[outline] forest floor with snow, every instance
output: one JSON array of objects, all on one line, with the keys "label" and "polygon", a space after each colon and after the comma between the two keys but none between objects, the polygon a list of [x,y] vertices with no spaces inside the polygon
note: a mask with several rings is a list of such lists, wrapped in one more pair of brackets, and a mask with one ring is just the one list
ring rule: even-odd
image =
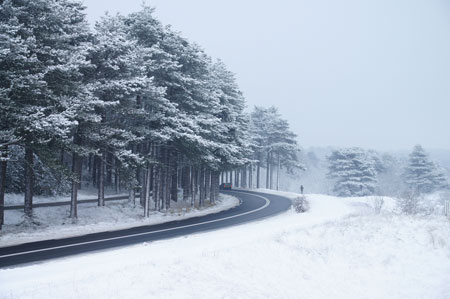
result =
[{"label": "forest floor with snow", "polygon": [[[151,211],[148,219],[143,216],[144,211],[137,198],[135,204],[127,200],[107,201],[104,207],[98,207],[96,203],[84,203],[78,205],[78,218],[75,222],[69,217],[70,205],[51,207],[39,207],[33,209],[33,219],[27,219],[24,215],[23,210],[5,210],[5,223],[0,233],[0,247],[10,246],[29,242],[69,237],[99,232],[124,229],[132,227],[155,224],[205,215],[215,213],[235,207],[239,204],[239,200],[231,196],[220,194],[217,203],[211,206],[207,200],[204,207],[191,207],[189,202],[183,201],[171,202],[171,209],[167,211]],[[70,197],[36,197],[35,203],[70,201]],[[8,194],[5,200],[7,205],[16,205],[23,204],[23,195],[16,195]],[[90,190],[81,192],[80,199],[96,198]],[[106,196],[127,195],[110,193]]]},{"label": "forest floor with snow", "polygon": [[[59,259],[47,262],[0,270],[0,298],[241,298],[415,298],[450,298],[450,222],[441,212],[406,215],[399,212],[393,198],[385,198],[379,210],[380,197],[340,198],[323,195],[306,194],[310,209],[307,213],[297,214],[292,210],[274,217],[255,222],[220,230],[100,252]],[[298,194],[280,193],[295,199]]]}]

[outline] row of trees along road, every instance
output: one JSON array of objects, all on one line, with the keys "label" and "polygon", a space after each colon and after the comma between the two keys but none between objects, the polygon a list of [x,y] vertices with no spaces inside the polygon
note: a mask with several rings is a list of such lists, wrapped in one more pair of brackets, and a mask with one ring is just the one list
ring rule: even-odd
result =
[{"label": "row of trees along road", "polygon": [[[240,173],[241,186],[246,187],[252,181],[253,165],[257,165],[257,187],[261,186],[259,176],[261,163],[267,163],[267,187],[273,187],[273,170],[297,165],[295,135],[289,131],[287,122],[281,119],[275,108],[256,108],[251,118],[244,112],[245,102],[232,74],[221,61],[214,61],[198,46],[190,42],[168,27],[161,24],[153,15],[153,9],[148,7],[127,16],[104,16],[91,30],[85,18],[84,8],[80,1],[70,0],[0,0],[0,144],[1,154],[0,181],[0,229],[3,222],[4,193],[24,177],[18,192],[24,192],[25,216],[32,217],[33,194],[40,182],[35,180],[37,165],[47,173],[43,179],[53,177],[60,186],[68,182],[71,195],[70,217],[76,218],[78,191],[84,182],[98,188],[98,206],[104,206],[105,188],[128,189],[131,201],[139,191],[145,217],[151,209],[169,209],[172,201],[178,201],[178,189],[182,190],[182,198],[194,205],[197,198],[200,206],[208,199],[213,203],[217,197],[220,173]],[[10,160],[14,154],[18,159]],[[13,183],[6,185],[8,179]]]},{"label": "row of trees along road", "polygon": [[[377,186],[377,175],[387,172],[392,165],[392,159],[382,159],[373,151],[366,151],[360,148],[355,147],[336,150],[328,157],[328,177],[334,180],[334,193],[340,196],[362,196],[375,194]],[[400,176],[403,182],[405,188],[420,193],[429,193],[435,191],[448,189],[449,183],[444,171],[435,163],[431,160],[426,152],[420,145],[416,145],[410,154],[407,162]],[[400,189],[403,186],[396,186]]]},{"label": "row of trees along road", "polygon": [[[229,182],[233,183],[235,187],[252,188],[260,188],[264,186],[268,189],[274,189],[279,190],[279,186],[282,170],[288,173],[292,173],[294,169],[304,169],[304,165],[299,162],[299,157],[300,149],[296,141],[297,135],[290,130],[288,122],[282,118],[276,107],[265,108],[256,106],[250,115],[250,121],[248,130],[250,150],[249,162],[240,167],[230,171],[222,171],[221,182]],[[265,168],[265,180],[262,176],[261,169]]]}]

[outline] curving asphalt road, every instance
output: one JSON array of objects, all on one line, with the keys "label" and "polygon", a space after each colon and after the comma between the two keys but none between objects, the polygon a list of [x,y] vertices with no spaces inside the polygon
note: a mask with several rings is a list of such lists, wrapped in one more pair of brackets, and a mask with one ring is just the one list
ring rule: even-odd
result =
[{"label": "curving asphalt road", "polygon": [[241,204],[234,208],[217,213],[178,221],[173,221],[155,225],[141,226],[123,230],[103,232],[68,238],[42,241],[7,247],[0,247],[0,268],[8,267],[78,254],[146,242],[165,239],[232,226],[260,219],[280,213],[289,209],[291,203],[289,199],[276,195],[264,194],[248,191],[223,191],[223,193],[232,195],[240,199]]}]

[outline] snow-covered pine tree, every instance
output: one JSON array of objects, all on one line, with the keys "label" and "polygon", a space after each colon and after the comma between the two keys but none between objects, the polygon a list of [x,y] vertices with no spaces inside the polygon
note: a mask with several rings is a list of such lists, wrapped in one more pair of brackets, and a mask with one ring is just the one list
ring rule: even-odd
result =
[{"label": "snow-covered pine tree", "polygon": [[253,112],[251,113],[250,132],[252,139],[253,150],[255,154],[254,157],[257,162],[256,176],[257,178],[257,188],[260,188],[260,168],[265,159],[266,171],[266,188],[270,189],[274,189],[274,178],[273,180],[274,171],[277,170],[277,182],[279,178],[280,169],[284,167],[289,171],[295,168],[303,168],[298,159],[299,148],[296,139],[297,136],[289,129],[289,124],[286,120],[282,119],[277,108],[273,107],[266,108],[260,107],[255,107]]},{"label": "snow-covered pine tree", "polygon": [[[297,135],[291,131],[290,132],[289,123],[280,117],[274,121],[274,134],[272,140],[274,141],[272,145],[273,159],[271,169],[271,177],[274,170],[274,163],[276,167],[276,190],[279,190],[280,172],[283,168],[287,170],[288,173],[292,173],[293,169],[304,169],[304,167],[299,161],[298,155],[300,151],[296,141]],[[271,179],[271,189],[273,189],[273,179]]]},{"label": "snow-covered pine tree", "polygon": [[428,155],[421,145],[416,145],[413,149],[409,156],[408,164],[405,168],[404,175],[405,182],[410,188],[422,193],[429,193],[437,189],[446,188],[448,184],[444,174],[430,159]]},{"label": "snow-covered pine tree", "polygon": [[218,99],[218,104],[214,112],[214,116],[220,121],[212,127],[209,139],[214,140],[216,146],[211,150],[220,162],[216,165],[212,165],[212,169],[219,170],[245,169],[251,162],[251,157],[252,153],[250,143],[251,138],[249,138],[248,131],[249,118],[244,112],[245,104],[243,96],[235,80],[234,74],[228,70],[222,61],[217,61],[210,66],[210,86],[212,95]]},{"label": "snow-covered pine tree", "polygon": [[[216,192],[209,192],[206,188],[217,185],[211,181],[218,179],[213,177],[219,168],[240,161],[247,147],[237,145],[238,140],[244,140],[241,136],[246,130],[241,128],[236,129],[235,121],[241,123],[243,106],[241,95],[231,75],[217,65],[212,64],[210,59],[198,46],[190,43],[169,28],[162,26],[153,16],[153,9],[145,6],[142,11],[130,15],[126,20],[130,36],[138,41],[138,45],[145,48],[145,56],[148,76],[153,77],[155,84],[166,89],[165,98],[170,105],[152,106],[153,115],[162,117],[160,121],[153,122],[155,126],[148,138],[158,145],[161,156],[158,163],[156,176],[160,177],[159,172],[169,170],[173,175],[169,182],[172,187],[171,195],[175,194],[174,190],[175,184],[171,181],[176,179],[176,168],[181,167],[183,198],[187,199],[192,193],[192,182],[200,186],[201,204],[208,192],[210,196]],[[170,151],[169,158],[161,160],[166,151]],[[170,106],[174,108],[169,111],[165,107]],[[198,172],[198,177],[191,179]],[[224,113],[230,114],[224,118]]]},{"label": "snow-covered pine tree", "polygon": [[64,153],[72,153],[72,158],[70,179],[72,188],[71,199],[70,217],[77,218],[77,193],[81,185],[82,159],[89,151],[83,145],[83,131],[86,130],[86,122],[91,122],[97,118],[94,104],[96,100],[90,91],[86,86],[82,70],[92,65],[86,58],[89,48],[92,47],[90,30],[89,25],[85,17],[85,6],[79,1],[56,1],[60,25],[60,34],[53,43],[54,47],[60,48],[61,59],[60,63],[62,64],[49,80],[55,93],[60,96],[60,102],[62,106],[66,108],[66,113],[67,117],[72,124],[70,138],[60,140],[58,146],[61,150],[60,164],[64,159]]},{"label": "snow-covered pine tree", "polygon": [[445,190],[449,189],[450,186],[448,177],[447,177],[445,169],[444,169],[437,164],[435,163],[434,179],[437,191],[438,190]]},{"label": "snow-covered pine tree", "polygon": [[255,106],[253,110],[250,115],[250,126],[249,130],[252,142],[252,149],[254,153],[254,158],[256,162],[256,188],[261,188],[261,168],[263,160],[264,148],[268,141],[268,137],[265,130],[267,123],[265,120],[265,113],[266,109],[262,107]]},{"label": "snow-covered pine tree", "polygon": [[[8,128],[12,133],[12,139],[25,148],[25,214],[30,217],[32,212],[33,184],[34,177],[33,168],[35,154],[51,157],[47,152],[54,151],[57,146],[70,138],[70,131],[74,124],[72,120],[73,114],[68,100],[73,96],[72,89],[73,80],[78,74],[78,66],[79,56],[76,55],[78,42],[87,32],[87,23],[82,24],[84,20],[81,2],[68,0],[61,1],[51,0],[22,1],[12,0],[5,0],[0,7],[2,49],[0,58],[1,70],[2,93],[7,95],[1,105],[6,109],[3,113],[8,120]],[[84,25],[85,29],[80,30]]]},{"label": "snow-covered pine tree", "polygon": [[328,177],[335,180],[334,191],[338,196],[366,196],[374,193],[376,182],[376,170],[372,159],[360,148],[355,147],[353,148],[347,148],[333,151],[328,158],[329,166],[329,170]]},{"label": "snow-covered pine tree", "polygon": [[[129,167],[135,167],[142,162],[142,157],[131,151],[130,146],[142,142],[142,136],[136,135],[136,129],[131,126],[136,124],[133,119],[137,120],[142,119],[141,112],[142,107],[141,103],[137,103],[140,95],[160,92],[152,83],[152,79],[146,76],[140,49],[135,41],[128,39],[126,28],[123,17],[117,16],[104,16],[101,21],[96,24],[93,46],[88,50],[87,58],[93,65],[92,69],[88,68],[84,70],[87,86],[90,91],[96,99],[95,111],[97,115],[97,121],[91,123],[90,128],[86,131],[84,143],[97,150],[96,154],[98,158],[97,168],[98,178],[98,206],[104,205],[104,196],[105,180],[109,182],[114,161],[119,161],[114,166]],[[139,154],[148,155],[150,147],[146,146]]]},{"label": "snow-covered pine tree", "polygon": [[[156,163],[154,167],[155,182],[163,184],[161,191],[155,190],[155,197],[158,209],[166,207],[165,203],[170,203],[169,197],[174,195],[176,201],[175,183],[171,180],[177,180],[178,159],[182,161],[184,167],[189,167],[192,161],[201,156],[200,147],[206,143],[201,134],[201,124],[205,111],[211,111],[212,100],[208,102],[205,82],[208,60],[204,54],[169,28],[164,27],[152,16],[153,8],[145,7],[141,11],[130,15],[126,19],[129,34],[144,50],[144,64],[146,68],[148,77],[152,77],[156,85],[166,90],[164,98],[157,101],[152,101],[146,105],[152,119],[150,123],[151,129],[145,137],[157,147]],[[204,157],[209,157],[208,153],[204,150]],[[172,192],[166,191],[170,184]],[[186,175],[188,171],[181,172]],[[143,184],[143,189],[147,187]]]}]

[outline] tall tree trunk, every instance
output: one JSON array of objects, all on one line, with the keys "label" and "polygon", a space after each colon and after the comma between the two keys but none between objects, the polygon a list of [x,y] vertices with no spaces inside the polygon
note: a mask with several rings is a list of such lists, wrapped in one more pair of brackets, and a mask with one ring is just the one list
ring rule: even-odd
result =
[{"label": "tall tree trunk", "polygon": [[199,178],[200,172],[198,168],[195,168],[194,171],[194,203],[195,206],[195,200],[197,200],[197,197],[199,193]]},{"label": "tall tree trunk", "polygon": [[[160,184],[160,164],[158,163],[154,165],[153,170],[154,172],[153,176],[154,176],[153,182],[154,184],[152,190],[152,197],[154,201],[155,209],[155,211],[160,211],[160,204],[159,200],[160,192],[159,188]],[[159,160],[160,150],[160,146],[154,145],[154,156],[155,160]]]},{"label": "tall tree trunk", "polygon": [[181,154],[177,153],[177,189],[183,188],[182,187],[182,167],[180,165],[180,155]]},{"label": "tall tree trunk", "polygon": [[242,188],[247,188],[247,165],[244,165],[242,171],[242,184],[241,182]]},{"label": "tall tree trunk", "polygon": [[98,172],[97,174],[98,166],[98,157],[96,156],[94,156],[93,159],[92,177],[93,187],[99,188],[98,187],[98,182],[97,178]]},{"label": "tall tree trunk", "polygon": [[[140,205],[143,207],[145,207],[145,203],[147,199],[146,197],[148,192],[147,191],[148,188],[147,183],[147,178],[148,172],[147,170],[148,166],[148,162],[145,167],[141,170],[141,178],[142,176],[141,184],[140,201]],[[145,156],[147,155],[147,144],[142,144],[141,147],[141,154]]]},{"label": "tall tree trunk", "polygon": [[199,190],[199,207],[203,206],[203,184],[202,180],[203,176],[203,168],[201,165],[199,172],[199,178],[198,182]]},{"label": "tall tree trunk", "polygon": [[[219,184],[214,184],[214,201],[216,201],[218,199],[219,195]],[[219,179],[220,172],[215,172],[215,174],[217,179],[216,183]]]},{"label": "tall tree trunk", "polygon": [[167,151],[164,147],[162,148],[161,149],[162,162],[161,171],[161,209],[164,210],[166,209],[166,199],[167,193],[166,195],[167,187],[167,164],[166,157]]},{"label": "tall tree trunk", "polygon": [[166,167],[166,193],[165,191],[166,197],[165,195],[166,203],[166,210],[170,209],[171,201],[171,194],[172,182],[171,177],[172,179],[171,168],[168,164]]},{"label": "tall tree trunk", "polygon": [[[161,211],[161,201],[159,200],[161,196],[161,164],[160,166],[159,164],[155,166],[155,184],[153,187],[153,191],[154,193],[153,198],[155,202],[155,210],[160,211]],[[158,155],[159,153],[159,149],[157,149]]]},{"label": "tall tree trunk", "polygon": [[77,200],[79,181],[78,183],[80,168],[80,161],[78,154],[75,152],[73,152],[72,165],[72,176],[73,174],[72,183],[71,199],[70,212],[70,218],[72,218],[76,219],[77,217]]},{"label": "tall tree trunk", "polygon": [[210,170],[206,170],[205,173],[205,201],[208,197],[209,198],[210,193],[211,177],[211,172]]},{"label": "tall tree trunk", "polygon": [[106,185],[107,187],[111,187],[112,185],[112,170],[113,156],[111,153],[107,153],[106,158]]},{"label": "tall tree trunk", "polygon": [[60,152],[60,163],[63,167],[65,163],[64,164],[64,160],[65,152],[63,147]]},{"label": "tall tree trunk", "polygon": [[[152,198],[154,202],[155,210],[156,212],[158,209],[158,169],[159,166],[157,164],[153,166],[153,179],[152,194]],[[156,155],[156,146],[155,148],[155,157]]]},{"label": "tall tree trunk", "polygon": [[119,160],[115,158],[114,161],[114,179],[115,191],[117,195],[120,191],[120,162]]},{"label": "tall tree trunk", "polygon": [[269,189],[270,189],[269,181],[270,173],[270,150],[267,154],[267,159],[266,176],[266,188]]},{"label": "tall tree trunk", "polygon": [[102,151],[102,156],[100,157],[99,166],[98,173],[99,171],[98,186],[99,184],[98,191],[98,206],[104,206],[105,204],[104,198],[105,180],[105,162],[106,156],[105,151]]},{"label": "tall tree trunk", "polygon": [[164,195],[165,187],[165,181],[164,183],[165,177],[165,168],[162,164],[159,170],[159,197],[160,207],[159,205],[160,210],[164,210],[165,204],[165,193]]},{"label": "tall tree trunk", "polygon": [[253,189],[253,165],[251,162],[249,165],[249,173],[248,184],[248,188]]},{"label": "tall tree trunk", "polygon": [[230,180],[228,182],[232,184],[233,184],[233,171],[228,172],[230,173]]},{"label": "tall tree trunk", "polygon": [[6,180],[7,163],[8,151],[8,146],[5,146],[3,150],[2,150],[0,162],[0,231],[2,228],[3,223],[4,225],[4,200],[5,196]]},{"label": "tall tree trunk", "polygon": [[191,207],[194,207],[195,203],[195,172],[194,167],[191,167],[190,183],[191,199]]},{"label": "tall tree trunk", "polygon": [[256,180],[257,180],[256,184],[256,188],[259,189],[260,187],[260,176],[261,160],[260,162],[261,158],[261,153],[258,153],[258,158],[256,173]]},{"label": "tall tree trunk", "polygon": [[278,153],[277,169],[276,184],[276,189],[278,192],[279,188],[279,181],[280,169],[281,163],[280,158],[280,154]]},{"label": "tall tree trunk", "polygon": [[192,190],[193,188],[192,197],[193,195],[192,205],[195,206],[195,202],[197,199],[198,190],[199,178],[199,172],[197,168],[195,167],[194,166],[192,175],[193,179]]},{"label": "tall tree trunk", "polygon": [[216,176],[216,172],[212,171],[210,171],[210,175],[211,183],[209,187],[209,196],[210,204],[214,204],[215,200],[214,199],[215,195],[215,191],[214,189],[216,184],[220,183],[218,182],[216,182],[217,177]]},{"label": "tall tree trunk", "polygon": [[80,191],[82,188],[82,177],[83,161],[83,157],[78,155],[78,159],[77,159],[79,164],[78,167],[77,173],[78,177],[78,184],[77,186]]},{"label": "tall tree trunk", "polygon": [[149,188],[150,194],[150,199],[153,200],[152,196],[154,183],[154,167],[153,163],[150,167],[151,171],[150,180],[150,184]]},{"label": "tall tree trunk", "polygon": [[224,183],[224,172],[221,172],[221,182],[219,183]]},{"label": "tall tree trunk", "polygon": [[205,175],[205,171],[204,167],[201,167],[200,174],[200,181],[199,185],[200,189],[200,206],[204,206],[205,199],[206,195]]},{"label": "tall tree trunk", "polygon": [[[78,190],[81,182],[81,166],[82,162],[81,158],[75,150],[72,153],[72,177],[73,175],[72,182],[71,202],[70,209],[70,218],[76,219],[77,217]],[[73,142],[76,147],[81,145],[81,137],[77,131],[74,136]]]},{"label": "tall tree trunk", "polygon": [[26,145],[25,148],[25,187],[24,210],[25,214],[28,218],[32,216],[32,211],[33,189],[34,179],[33,162],[33,151],[30,145]]},{"label": "tall tree trunk", "polygon": [[[145,180],[146,179],[142,179],[142,167],[138,165],[136,168],[136,178],[137,182],[136,193],[139,193],[139,201],[142,206],[143,189],[142,191],[143,183]],[[141,144],[137,144],[135,148],[136,149],[136,153],[141,153],[142,146]]]},{"label": "tall tree trunk", "polygon": [[145,198],[144,207],[144,217],[149,217],[150,205],[150,201],[149,203],[150,197],[150,184],[151,172],[151,168],[149,164],[147,162],[146,175],[146,184],[145,193],[146,193],[144,197]]},{"label": "tall tree trunk", "polygon": [[128,199],[129,203],[133,203],[133,206],[135,206],[135,201],[136,193],[134,188],[130,188],[129,193]]},{"label": "tall tree trunk", "polygon": [[190,168],[186,166],[182,168],[182,179],[183,197],[183,201],[187,201],[189,197],[190,193]]},{"label": "tall tree trunk", "polygon": [[143,208],[145,205],[146,198],[147,192],[147,168],[143,168],[142,171],[142,178],[143,176],[141,189],[140,196],[140,204]]},{"label": "tall tree trunk", "polygon": [[92,172],[92,156],[94,155],[90,154],[89,153],[88,164],[88,173],[91,174]]},{"label": "tall tree trunk", "polygon": [[273,152],[271,152],[270,155],[270,189],[273,189]]},{"label": "tall tree trunk", "polygon": [[171,151],[168,147],[165,152],[165,199],[165,207],[167,211],[170,207],[171,186],[171,159]]},{"label": "tall tree trunk", "polygon": [[178,200],[178,154],[176,153],[172,153],[171,158],[173,162],[172,164],[171,162],[172,168],[171,166],[172,171],[171,180],[171,200],[175,201],[176,203]]}]

